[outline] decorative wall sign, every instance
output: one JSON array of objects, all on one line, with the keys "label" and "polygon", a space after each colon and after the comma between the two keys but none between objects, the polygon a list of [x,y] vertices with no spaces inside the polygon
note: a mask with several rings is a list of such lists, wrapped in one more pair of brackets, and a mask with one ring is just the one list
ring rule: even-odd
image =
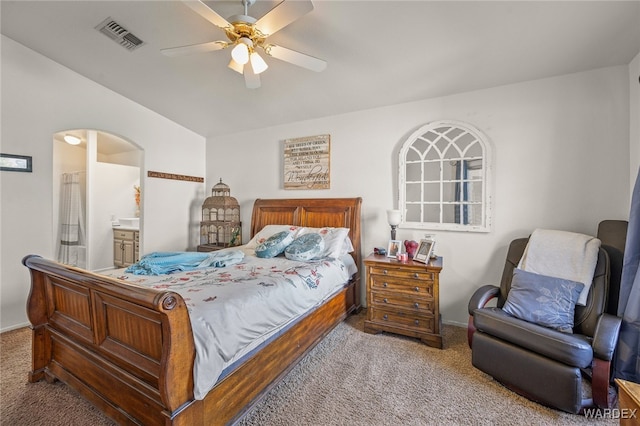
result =
[{"label": "decorative wall sign", "polygon": [[330,189],[330,135],[327,134],[300,138],[288,139],[284,141],[284,189]]},{"label": "decorative wall sign", "polygon": [[169,173],[152,171],[148,171],[147,176],[150,177],[167,179],[176,180],[196,182],[204,183],[204,177],[199,177],[184,175]]},{"label": "decorative wall sign", "polygon": [[32,156],[27,156],[8,154],[0,154],[0,170],[5,171],[32,172]]}]

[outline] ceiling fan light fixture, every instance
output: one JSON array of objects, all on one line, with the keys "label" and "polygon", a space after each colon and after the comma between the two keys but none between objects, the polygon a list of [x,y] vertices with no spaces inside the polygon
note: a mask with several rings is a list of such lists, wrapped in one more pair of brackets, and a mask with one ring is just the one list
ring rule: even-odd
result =
[{"label": "ceiling fan light fixture", "polygon": [[65,141],[66,142],[71,145],[78,145],[81,143],[81,139],[78,137],[71,135],[65,135],[63,138]]},{"label": "ceiling fan light fixture", "polygon": [[238,63],[232,58],[229,63],[228,66],[228,67],[237,72],[241,74],[243,74],[243,68],[244,66]]},{"label": "ceiling fan light fixture", "polygon": [[232,58],[239,64],[243,65],[249,62],[249,56],[250,50],[253,46],[253,42],[249,38],[245,37],[240,37],[237,42],[231,53]]},{"label": "ceiling fan light fixture", "polygon": [[266,43],[267,38],[313,10],[312,0],[279,0],[277,5],[259,19],[249,16],[248,8],[259,0],[240,0],[244,8],[244,13],[232,16],[226,19],[204,2],[207,0],[183,0],[189,7],[203,18],[224,32],[228,41],[214,41],[165,49],[161,49],[162,53],[168,56],[175,56],[209,52],[229,48],[231,58],[228,67],[243,75],[245,80],[245,86],[252,89],[261,87],[259,74],[269,68],[262,55],[257,54],[258,47],[263,48],[264,53],[279,60],[314,71],[319,72],[325,69],[327,65],[326,61],[313,57],[309,55],[279,46]]},{"label": "ceiling fan light fixture", "polygon": [[250,60],[252,68],[255,74],[259,74],[265,71],[268,67],[267,63],[264,60],[258,53],[254,51],[250,55]]}]

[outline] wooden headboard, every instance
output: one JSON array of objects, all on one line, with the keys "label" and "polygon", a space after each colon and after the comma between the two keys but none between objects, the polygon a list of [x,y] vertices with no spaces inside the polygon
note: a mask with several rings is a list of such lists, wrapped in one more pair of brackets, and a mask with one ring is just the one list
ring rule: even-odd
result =
[{"label": "wooden headboard", "polygon": [[349,235],[354,248],[352,255],[359,269],[361,265],[361,258],[360,227],[361,223],[360,214],[362,199],[358,198],[328,198],[306,199],[257,199],[254,204],[251,223],[251,238],[266,225],[275,224],[315,227],[342,227],[351,229]]}]

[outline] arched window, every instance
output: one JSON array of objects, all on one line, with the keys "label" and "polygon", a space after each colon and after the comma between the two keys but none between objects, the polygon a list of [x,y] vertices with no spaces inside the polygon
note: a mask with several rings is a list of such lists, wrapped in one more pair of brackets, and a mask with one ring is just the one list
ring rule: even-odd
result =
[{"label": "arched window", "polygon": [[401,227],[410,228],[486,232],[490,231],[490,197],[489,193],[490,165],[490,146],[485,136],[478,130],[467,124],[451,121],[439,121],[425,125],[412,134],[403,144],[399,157],[399,208],[402,213]]}]

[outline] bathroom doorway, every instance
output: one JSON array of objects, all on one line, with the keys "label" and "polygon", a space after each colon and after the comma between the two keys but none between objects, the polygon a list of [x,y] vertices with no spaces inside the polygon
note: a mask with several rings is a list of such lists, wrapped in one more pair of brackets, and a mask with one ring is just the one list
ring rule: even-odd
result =
[{"label": "bathroom doorway", "polygon": [[[142,198],[142,177],[143,151],[135,144],[119,136],[102,131],[87,129],[73,129],[59,132],[53,135],[53,213],[54,245],[58,261],[93,271],[99,271],[114,268],[114,237],[113,228],[119,226],[119,219],[125,219],[135,223],[139,235],[143,219]],[[139,221],[131,220],[139,217]]]}]

